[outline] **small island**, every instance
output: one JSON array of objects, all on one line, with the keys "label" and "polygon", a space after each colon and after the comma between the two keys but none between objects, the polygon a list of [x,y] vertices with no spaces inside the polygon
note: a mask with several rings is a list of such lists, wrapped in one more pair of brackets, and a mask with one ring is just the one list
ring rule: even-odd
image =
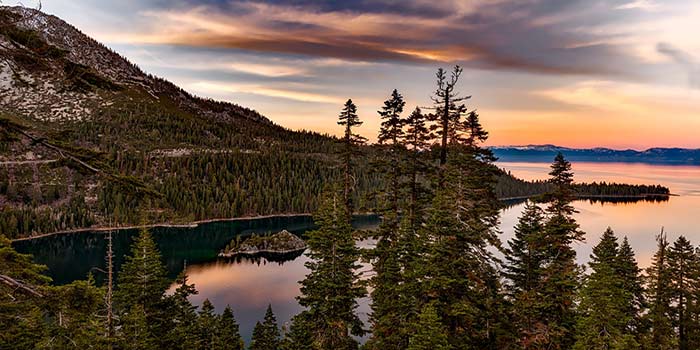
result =
[{"label": "small island", "polygon": [[287,254],[302,251],[306,249],[307,245],[302,239],[286,230],[274,234],[261,236],[253,235],[241,242],[238,236],[233,240],[219,253],[219,257],[232,257],[240,255],[275,254]]}]

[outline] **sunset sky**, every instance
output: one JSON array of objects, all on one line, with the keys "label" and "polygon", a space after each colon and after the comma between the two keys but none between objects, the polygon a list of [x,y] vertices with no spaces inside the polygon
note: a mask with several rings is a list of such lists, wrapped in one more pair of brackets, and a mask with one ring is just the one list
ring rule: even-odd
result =
[{"label": "sunset sky", "polygon": [[491,135],[490,145],[550,143],[578,147],[645,148],[659,146],[700,147],[700,1],[694,0],[361,0],[355,1],[299,0],[230,1],[196,0],[43,0],[43,10],[65,20],[129,58],[146,71],[166,78],[196,94],[234,102],[257,110],[279,124],[291,128],[337,133],[336,117],[347,97],[358,103],[360,116],[365,122],[359,132],[374,140],[379,123],[377,110],[395,87],[407,98],[408,106],[428,106],[436,69],[459,64],[466,68],[459,89],[466,95],[472,95],[469,106],[478,110]]}]

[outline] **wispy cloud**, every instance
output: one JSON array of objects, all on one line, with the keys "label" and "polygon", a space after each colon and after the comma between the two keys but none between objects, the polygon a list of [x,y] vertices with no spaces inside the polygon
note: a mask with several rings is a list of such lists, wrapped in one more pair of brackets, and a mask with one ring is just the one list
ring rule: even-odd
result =
[{"label": "wispy cloud", "polygon": [[677,64],[683,68],[687,73],[690,86],[695,89],[700,89],[700,65],[692,55],[673,46],[667,43],[659,43],[657,46],[657,51],[673,60]]},{"label": "wispy cloud", "polygon": [[258,95],[291,100],[304,102],[325,103],[339,105],[343,103],[343,99],[334,96],[311,92],[287,89],[273,88],[255,84],[227,84],[212,82],[196,82],[189,85],[193,90],[198,92],[219,93],[223,92]]},{"label": "wispy cloud", "polygon": [[[648,1],[603,0],[592,6],[588,0],[575,0],[563,2],[558,0],[502,1],[475,0],[468,4],[455,0],[442,1],[408,0],[400,2],[385,0],[365,0],[353,2],[290,0],[286,1],[185,1],[178,2],[179,6],[156,6],[140,13],[156,23],[149,33],[133,33],[111,38],[132,43],[154,43],[247,50],[266,53],[302,55],[311,57],[373,62],[395,62],[411,64],[460,63],[486,69],[507,70],[561,74],[625,74],[636,58],[612,42],[615,38],[593,30],[595,26],[619,22],[639,14],[654,4]],[[621,7],[628,11],[613,11]]]}]

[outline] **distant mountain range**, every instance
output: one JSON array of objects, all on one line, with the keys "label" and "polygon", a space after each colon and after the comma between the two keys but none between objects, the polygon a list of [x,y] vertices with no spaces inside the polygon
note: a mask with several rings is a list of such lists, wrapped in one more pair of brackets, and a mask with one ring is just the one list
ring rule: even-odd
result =
[{"label": "distant mountain range", "polygon": [[553,145],[527,145],[525,146],[495,146],[491,148],[500,161],[513,162],[519,161],[526,162],[550,162],[558,152],[562,152],[570,161],[589,162],[613,162],[682,165],[700,165],[700,149],[670,148],[652,148],[642,151],[629,149],[625,150],[618,150],[606,148],[596,148],[582,149],[562,147]]}]

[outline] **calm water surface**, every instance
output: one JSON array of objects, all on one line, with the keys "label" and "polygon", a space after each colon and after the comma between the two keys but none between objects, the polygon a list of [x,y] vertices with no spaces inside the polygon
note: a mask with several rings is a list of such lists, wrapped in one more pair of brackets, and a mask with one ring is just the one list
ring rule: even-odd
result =
[{"label": "calm water surface", "polygon": [[[215,254],[235,236],[266,232],[276,232],[284,228],[299,235],[314,227],[310,217],[284,217],[280,218],[211,223],[194,228],[154,228],[153,233],[166,262],[170,276],[174,278],[181,269],[186,259],[190,281],[195,284],[199,294],[191,298],[198,305],[206,298],[210,299],[220,313],[227,304],[233,307],[243,335],[248,340],[256,320],[261,319],[268,304],[272,304],[280,325],[284,324],[301,309],[295,299],[299,292],[298,282],[308,273],[303,264],[309,259],[304,255],[291,256],[285,261],[270,261],[264,258],[254,259],[218,259]],[[680,195],[665,202],[641,202],[621,204],[576,202],[577,218],[586,234],[586,242],[576,245],[579,263],[586,263],[592,247],[609,225],[620,235],[627,235],[642,266],[647,266],[655,248],[654,236],[664,227],[671,240],[684,233],[694,244],[700,244],[700,167],[643,165],[644,164],[574,163],[576,181],[609,181],[642,184],[661,184],[669,187],[673,193]],[[47,265],[55,283],[61,284],[85,277],[92,267],[104,267],[105,243],[102,233],[78,233],[15,243],[18,250],[34,254],[37,262]],[[547,179],[548,163],[499,163],[518,177],[529,179]],[[502,215],[502,238],[504,242],[513,236],[513,228],[525,204],[520,204],[505,210]],[[117,264],[121,263],[136,230],[124,230],[115,234]],[[354,226],[362,228],[376,227],[379,219],[371,216],[357,218]],[[363,300],[358,311],[363,319],[369,310],[368,300]],[[371,241],[360,243],[371,246]]]}]

